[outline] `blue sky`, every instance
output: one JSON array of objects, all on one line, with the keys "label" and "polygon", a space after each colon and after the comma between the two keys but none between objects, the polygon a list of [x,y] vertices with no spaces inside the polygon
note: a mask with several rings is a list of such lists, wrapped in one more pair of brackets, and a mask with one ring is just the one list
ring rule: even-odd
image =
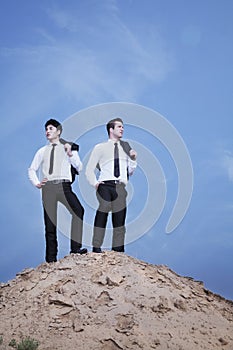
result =
[{"label": "blue sky", "polygon": [[[16,273],[27,267],[34,267],[44,261],[44,232],[40,194],[38,190],[33,188],[27,177],[27,169],[36,150],[46,143],[43,124],[52,116],[62,122],[79,111],[96,105],[119,101],[141,105],[158,112],[171,123],[184,140],[192,161],[194,176],[194,184],[191,202],[185,217],[177,228],[170,234],[166,234],[165,228],[176,198],[177,190],[177,176],[175,167],[168,153],[156,138],[131,125],[127,126],[127,114],[125,118],[125,137],[144,145],[159,161],[164,172],[167,185],[166,203],[159,219],[150,230],[126,247],[127,254],[154,264],[165,264],[179,274],[204,281],[205,287],[229,299],[233,299],[232,271],[233,267],[233,142],[232,134],[233,90],[233,41],[233,2],[229,0],[143,0],[122,0],[50,1],[9,0],[1,1],[0,24],[0,64],[1,82],[0,86],[2,187],[1,204],[1,239],[0,254],[1,260],[0,281],[4,282],[14,277]],[[128,220],[138,215],[145,200],[144,187],[140,185],[143,177],[139,156],[139,168],[131,181],[134,191],[128,210]],[[79,138],[80,157],[84,159],[94,144],[107,138],[104,126]],[[59,233],[59,256],[63,257],[69,250],[69,240]],[[79,191],[77,181],[75,188],[83,202],[88,220],[92,218],[94,211],[86,205]]]}]

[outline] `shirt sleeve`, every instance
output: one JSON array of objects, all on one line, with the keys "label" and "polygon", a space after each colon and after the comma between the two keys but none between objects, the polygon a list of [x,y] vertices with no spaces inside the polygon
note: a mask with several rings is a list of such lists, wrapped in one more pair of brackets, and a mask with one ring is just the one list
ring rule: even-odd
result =
[{"label": "shirt sleeve", "polygon": [[76,168],[78,172],[81,172],[82,168],[83,170],[83,165],[80,159],[79,155],[77,151],[72,151],[73,156],[72,157],[68,157],[69,159],[70,164],[75,168]]},{"label": "shirt sleeve", "polygon": [[42,147],[44,148],[39,149],[36,153],[30,166],[28,169],[28,175],[29,179],[34,186],[37,186],[40,182],[39,177],[38,179],[37,173],[41,165],[43,159],[44,149],[46,148]]},{"label": "shirt sleeve", "polygon": [[137,166],[137,161],[130,159],[130,157],[128,157],[128,172],[129,176],[132,176]]},{"label": "shirt sleeve", "polygon": [[91,154],[88,162],[86,168],[86,172],[85,172],[88,182],[93,186],[95,186],[98,182],[97,180],[95,170],[96,172],[96,166],[99,160],[98,153],[99,153],[98,150],[97,145],[93,150]]}]

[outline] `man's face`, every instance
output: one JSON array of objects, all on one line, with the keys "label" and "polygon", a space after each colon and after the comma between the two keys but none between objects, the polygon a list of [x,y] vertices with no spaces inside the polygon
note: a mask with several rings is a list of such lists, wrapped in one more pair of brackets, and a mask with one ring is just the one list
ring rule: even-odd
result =
[{"label": "man's face", "polygon": [[122,138],[124,130],[124,127],[122,123],[120,122],[115,122],[115,125],[113,130],[112,128],[112,133],[115,138],[120,138],[118,139]]},{"label": "man's face", "polygon": [[60,134],[60,130],[58,130],[55,126],[51,125],[48,125],[46,128],[46,137],[51,143],[54,140],[58,139]]}]

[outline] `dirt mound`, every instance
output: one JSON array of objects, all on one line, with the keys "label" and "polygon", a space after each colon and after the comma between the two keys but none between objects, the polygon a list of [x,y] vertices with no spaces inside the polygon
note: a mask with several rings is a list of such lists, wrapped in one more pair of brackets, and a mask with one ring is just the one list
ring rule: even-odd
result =
[{"label": "dirt mound", "polygon": [[4,340],[0,349],[13,349],[7,345],[13,338],[19,341],[24,337],[29,336],[39,341],[38,350],[69,350],[78,349],[82,350],[153,349],[164,350],[168,349],[177,350],[221,349],[228,350],[233,350],[233,303],[205,289],[202,282],[195,281],[191,278],[179,276],[165,266],[152,265],[130,257],[125,254],[108,251],[101,254],[89,253],[85,255],[70,255],[55,263],[50,264],[44,263],[33,269],[27,269],[18,274],[15,279],[5,284],[1,284],[0,293],[0,334]]}]

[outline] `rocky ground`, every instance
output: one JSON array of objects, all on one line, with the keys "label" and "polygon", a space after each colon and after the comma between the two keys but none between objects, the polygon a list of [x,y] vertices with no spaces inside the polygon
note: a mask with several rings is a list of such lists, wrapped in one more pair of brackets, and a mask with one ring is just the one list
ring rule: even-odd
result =
[{"label": "rocky ground", "polygon": [[18,274],[15,279],[5,284],[1,284],[0,293],[0,334],[4,342],[0,345],[0,350],[12,349],[8,344],[14,338],[17,342],[24,337],[29,336],[41,342],[37,350],[115,350],[119,349],[196,350],[233,350],[233,302],[225,299],[205,289],[202,283],[187,277],[181,277],[165,266],[152,265],[130,257],[125,254],[108,251],[101,254],[89,253],[85,255],[70,255],[55,263],[50,264],[44,263],[34,269],[27,269]]}]

